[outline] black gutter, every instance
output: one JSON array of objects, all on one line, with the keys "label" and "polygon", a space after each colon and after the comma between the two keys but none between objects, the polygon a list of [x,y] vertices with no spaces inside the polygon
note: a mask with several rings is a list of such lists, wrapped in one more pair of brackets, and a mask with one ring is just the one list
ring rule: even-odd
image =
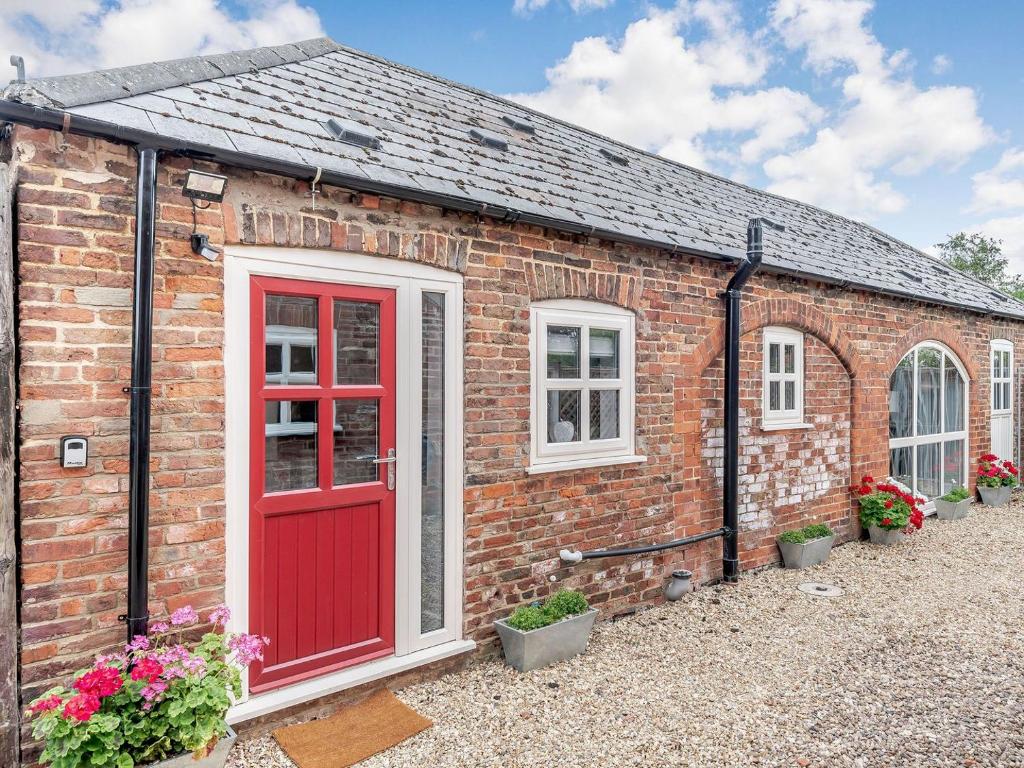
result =
[{"label": "black gutter", "polygon": [[132,318],[131,386],[125,390],[130,396],[129,493],[128,613],[125,617],[129,642],[137,635],[146,635],[148,620],[148,554],[150,465],[150,425],[152,370],[153,288],[155,237],[157,149],[150,147],[138,147],[135,259]]},{"label": "black gutter", "polygon": [[746,256],[730,280],[722,297],[725,302],[725,361],[723,514],[723,527],[727,532],[723,539],[723,577],[726,582],[737,582],[739,570],[738,541],[738,472],[739,430],[739,353],[741,333],[741,301],[743,287],[760,266],[763,256],[763,225],[783,232],[783,227],[762,218],[753,218],[748,223]]},{"label": "black gutter", "polygon": [[713,530],[663,543],[616,549],[575,552],[563,549],[560,554],[561,559],[568,563],[575,563],[581,560],[651,553],[685,546],[711,539],[727,536],[728,528],[722,527]]}]

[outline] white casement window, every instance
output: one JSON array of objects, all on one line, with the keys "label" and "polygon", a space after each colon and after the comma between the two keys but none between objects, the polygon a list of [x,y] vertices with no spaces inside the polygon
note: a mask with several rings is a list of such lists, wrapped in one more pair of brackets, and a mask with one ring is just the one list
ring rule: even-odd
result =
[{"label": "white casement window", "polygon": [[634,424],[635,378],[634,368],[635,318],[631,312],[617,307],[579,300],[553,300],[535,303],[531,308],[532,431],[530,472],[538,472],[569,468],[644,461],[635,453]]},{"label": "white casement window", "polygon": [[779,327],[768,327],[763,330],[763,413],[762,426],[766,428],[804,427],[804,391],[803,334],[795,329]]}]

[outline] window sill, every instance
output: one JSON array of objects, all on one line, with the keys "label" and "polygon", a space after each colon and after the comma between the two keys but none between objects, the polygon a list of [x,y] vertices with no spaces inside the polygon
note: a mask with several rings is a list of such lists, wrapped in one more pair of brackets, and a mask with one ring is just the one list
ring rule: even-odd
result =
[{"label": "window sill", "polygon": [[529,465],[526,469],[526,473],[530,475],[554,472],[601,467],[643,463],[647,461],[647,456],[629,455],[625,456],[601,457]]},{"label": "window sill", "polygon": [[800,422],[802,423],[789,423],[767,424],[762,424],[760,428],[762,432],[780,431],[789,430],[805,430],[814,428],[813,424]]}]

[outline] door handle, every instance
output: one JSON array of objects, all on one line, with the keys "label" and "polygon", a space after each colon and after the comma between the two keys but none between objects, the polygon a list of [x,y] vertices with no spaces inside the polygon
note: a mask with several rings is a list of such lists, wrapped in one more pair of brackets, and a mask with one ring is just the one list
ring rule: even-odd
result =
[{"label": "door handle", "polygon": [[358,460],[362,460],[371,461],[374,465],[388,464],[387,475],[387,490],[394,490],[396,485],[396,466],[397,458],[395,448],[389,448],[386,457],[380,457],[374,454],[363,455],[355,457]]}]

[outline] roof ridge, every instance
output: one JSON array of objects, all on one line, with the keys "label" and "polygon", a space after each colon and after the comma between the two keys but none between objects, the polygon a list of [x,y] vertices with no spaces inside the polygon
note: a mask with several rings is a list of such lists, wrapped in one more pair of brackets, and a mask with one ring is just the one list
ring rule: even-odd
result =
[{"label": "roof ridge", "polygon": [[339,49],[339,44],[325,36],[276,46],[264,46],[238,51],[190,57],[87,72],[32,79],[22,83],[11,83],[3,92],[2,99],[41,106],[64,108],[114,100],[158,90],[309,60]]}]

